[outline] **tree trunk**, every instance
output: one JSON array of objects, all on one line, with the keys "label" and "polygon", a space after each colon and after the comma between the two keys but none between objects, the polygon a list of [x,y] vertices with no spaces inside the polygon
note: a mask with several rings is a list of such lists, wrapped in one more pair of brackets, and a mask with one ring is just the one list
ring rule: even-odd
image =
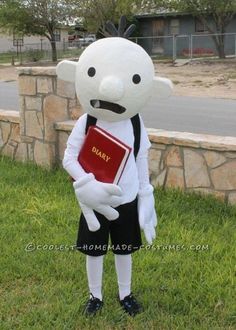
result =
[{"label": "tree trunk", "polygon": [[221,35],[217,36],[212,36],[213,40],[215,44],[216,48],[219,58],[223,58],[222,59],[226,58],[225,51],[225,37],[224,35]]},{"label": "tree trunk", "polygon": [[52,51],[52,60],[53,62],[57,62],[57,54],[56,43],[55,38],[53,38],[50,40]]},{"label": "tree trunk", "polygon": [[215,44],[216,48],[219,58],[224,58],[226,57],[225,52],[225,37],[224,32],[225,34],[225,29],[226,23],[221,20],[219,21],[218,22],[216,17],[213,17],[216,27],[216,31],[215,32],[209,24],[208,17],[207,18],[204,16],[199,16],[198,18],[202,23],[202,24],[206,25],[207,29],[210,34],[214,34],[219,33],[219,35],[212,35],[212,38]]}]

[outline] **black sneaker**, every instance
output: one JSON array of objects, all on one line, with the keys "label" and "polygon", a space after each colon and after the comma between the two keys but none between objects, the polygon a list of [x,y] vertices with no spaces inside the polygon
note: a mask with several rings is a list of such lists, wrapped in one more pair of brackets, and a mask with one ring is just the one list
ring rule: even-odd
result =
[{"label": "black sneaker", "polygon": [[92,297],[89,299],[85,307],[84,314],[87,316],[95,316],[95,315],[98,311],[102,309],[103,305],[103,301],[95,297],[91,294]]},{"label": "black sneaker", "polygon": [[142,307],[137,301],[131,292],[128,296],[127,296],[122,300],[120,300],[120,305],[123,307],[124,311],[128,313],[129,315],[134,316],[139,313],[142,312]]}]

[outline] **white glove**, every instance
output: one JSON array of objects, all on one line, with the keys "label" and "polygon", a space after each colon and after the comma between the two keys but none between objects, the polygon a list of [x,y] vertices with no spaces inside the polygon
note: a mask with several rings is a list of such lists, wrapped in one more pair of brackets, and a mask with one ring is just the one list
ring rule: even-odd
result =
[{"label": "white glove", "polygon": [[157,224],[157,217],[155,209],[155,203],[153,193],[153,187],[149,184],[146,188],[139,191],[138,196],[138,208],[139,220],[140,228],[144,230],[144,234],[146,239],[149,244],[152,244],[153,239],[155,239],[156,235],[155,228]]},{"label": "white glove", "polygon": [[94,231],[98,230],[100,227],[100,225],[93,211],[93,210],[105,216],[109,220],[114,220],[119,217],[119,213],[113,208],[119,206],[122,202],[122,192],[119,186],[112,184],[103,183],[96,180],[93,174],[87,174],[78,180],[73,183],[73,185],[77,199],[79,202],[82,211],[88,224],[89,230]]}]

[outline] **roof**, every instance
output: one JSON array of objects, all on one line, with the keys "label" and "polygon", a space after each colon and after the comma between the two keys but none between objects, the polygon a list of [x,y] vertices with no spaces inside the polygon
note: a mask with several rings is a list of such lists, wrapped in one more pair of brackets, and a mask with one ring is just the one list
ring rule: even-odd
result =
[{"label": "roof", "polygon": [[168,11],[156,11],[158,12],[146,13],[141,13],[134,16],[138,19],[141,18],[148,18],[165,17],[173,17],[180,16],[191,15],[188,13],[184,12]]}]

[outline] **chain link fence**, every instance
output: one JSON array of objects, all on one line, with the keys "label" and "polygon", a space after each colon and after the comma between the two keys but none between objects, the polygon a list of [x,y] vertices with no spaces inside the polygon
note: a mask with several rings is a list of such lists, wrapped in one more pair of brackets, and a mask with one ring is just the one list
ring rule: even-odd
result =
[{"label": "chain link fence", "polygon": [[[20,64],[36,62],[41,61],[52,61],[52,45],[48,42],[42,42],[40,43],[35,43],[19,45],[12,50],[5,52],[0,53],[0,64],[3,63]],[[82,52],[85,47],[87,47],[88,43],[76,41],[71,42],[67,42],[63,41],[64,42],[56,42],[56,46],[57,54],[58,59],[69,58],[78,58]]]},{"label": "chain link fence", "polygon": [[[218,58],[218,51],[214,38],[224,42],[224,52],[226,57],[236,57],[236,33],[216,34],[203,34],[181,35],[157,36],[130,38],[130,39],[144,48],[153,59],[164,59],[171,60],[182,59],[209,58]],[[0,54],[0,63],[21,63],[19,64],[42,61],[51,61],[52,57],[52,48],[49,42],[43,42],[39,43],[18,45],[12,51]],[[87,47],[89,43],[77,41],[68,42],[64,41],[62,42],[56,42],[57,54],[58,59],[69,58],[78,58],[85,47]]]},{"label": "chain link fence", "polygon": [[170,59],[174,60],[182,58],[184,59],[205,58],[218,57],[218,52],[216,42],[215,44],[214,39],[218,40],[224,43],[223,51],[226,57],[236,57],[236,33],[216,34],[207,34],[203,34],[181,35],[161,36],[153,37],[144,37],[130,38],[135,42],[141,46],[147,51],[149,55],[155,58],[162,59]]}]

